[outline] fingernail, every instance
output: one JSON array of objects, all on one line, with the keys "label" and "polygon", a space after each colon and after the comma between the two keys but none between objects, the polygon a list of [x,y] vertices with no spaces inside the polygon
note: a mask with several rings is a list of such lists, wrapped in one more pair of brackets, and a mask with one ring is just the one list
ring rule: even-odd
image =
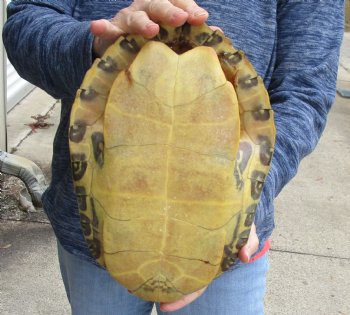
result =
[{"label": "fingernail", "polygon": [[150,23],[147,23],[145,27],[147,28],[145,29],[157,29],[158,27],[158,25],[157,24],[153,22],[148,22]]},{"label": "fingernail", "polygon": [[181,10],[178,10],[172,14],[172,18],[173,20],[182,19],[186,17],[187,15],[188,17],[188,13],[187,13],[184,11],[180,9]]},{"label": "fingernail", "polygon": [[148,37],[146,38],[155,36],[158,32],[159,28],[159,26],[153,22],[149,22],[149,23],[145,25],[145,27],[143,31],[143,36]]},{"label": "fingernail", "polygon": [[192,14],[197,17],[202,16],[208,15],[207,14],[207,12],[205,10],[201,9],[200,9],[196,11]]}]

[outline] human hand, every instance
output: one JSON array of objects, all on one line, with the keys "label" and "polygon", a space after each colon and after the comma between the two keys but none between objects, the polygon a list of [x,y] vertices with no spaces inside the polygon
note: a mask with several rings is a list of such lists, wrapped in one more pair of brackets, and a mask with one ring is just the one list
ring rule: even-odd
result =
[{"label": "human hand", "polygon": [[95,37],[93,43],[93,51],[96,56],[102,56],[104,52],[117,38],[123,34],[139,34],[149,39],[159,33],[159,25],[156,23],[164,23],[175,27],[184,24],[187,20],[190,24],[199,25],[205,22],[208,17],[208,12],[201,8],[192,0],[134,0],[129,7],[120,10],[112,20],[108,20],[102,19],[91,22],[91,32]]},{"label": "human hand", "polygon": [[[240,250],[238,256],[240,260],[244,263],[248,263],[253,254],[258,250],[259,242],[256,232],[256,227],[253,222],[251,229],[249,237],[247,242]],[[160,307],[162,311],[167,312],[171,312],[179,309],[189,304],[199,297],[203,294],[206,288],[206,287],[200,290],[185,296],[181,299],[177,301],[169,303],[160,303]]]},{"label": "human hand", "polygon": [[251,227],[251,229],[247,243],[241,248],[238,254],[239,259],[244,263],[248,263],[250,260],[253,254],[258,250],[259,244],[259,240],[256,231],[256,227],[254,223],[253,223]]},{"label": "human hand", "polygon": [[164,303],[160,303],[160,307],[161,311],[166,312],[170,312],[178,310],[191,303],[196,299],[202,295],[207,287],[205,287],[197,291],[187,295],[182,298],[181,299],[174,302]]}]

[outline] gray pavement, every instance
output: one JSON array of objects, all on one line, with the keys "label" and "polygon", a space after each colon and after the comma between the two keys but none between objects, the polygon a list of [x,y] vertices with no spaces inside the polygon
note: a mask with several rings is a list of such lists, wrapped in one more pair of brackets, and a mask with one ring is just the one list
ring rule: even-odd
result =
[{"label": "gray pavement", "polygon": [[[291,181],[277,198],[275,204],[276,227],[272,239],[273,248],[270,253],[270,270],[267,283],[266,314],[287,315],[299,314],[342,315],[350,315],[350,199],[349,195],[350,167],[350,100],[337,96],[336,101],[331,111],[326,129],[316,150],[302,162],[297,176]],[[27,218],[27,222],[21,221],[0,219],[0,314],[8,315],[37,314],[70,314],[70,310],[60,278],[54,236],[49,224],[36,222],[36,216]],[[8,117],[9,149],[36,162],[47,171],[52,152],[52,140],[58,120],[60,107],[56,101],[37,88],[10,112]],[[338,79],[338,86],[350,90],[350,33],[346,33],[342,50]],[[50,114],[46,122],[56,124],[46,129],[36,129],[34,133],[27,125],[33,122],[30,116]]]}]

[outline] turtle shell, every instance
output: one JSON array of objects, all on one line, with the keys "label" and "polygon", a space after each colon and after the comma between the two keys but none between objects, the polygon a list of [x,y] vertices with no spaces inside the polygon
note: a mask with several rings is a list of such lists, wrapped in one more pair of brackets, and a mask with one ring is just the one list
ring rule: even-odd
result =
[{"label": "turtle shell", "polygon": [[107,50],[101,59],[96,59],[88,71],[78,92],[71,113],[69,137],[72,168],[83,232],[91,252],[101,266],[105,267],[113,277],[130,291],[142,299],[163,302],[176,300],[207,285],[236,262],[239,249],[246,243],[272,157],[275,138],[274,120],[267,92],[261,79],[243,53],[235,49],[221,31],[212,31],[207,25],[195,26],[185,24],[177,29],[162,25],[159,35],[150,40],[132,35],[121,37]]}]

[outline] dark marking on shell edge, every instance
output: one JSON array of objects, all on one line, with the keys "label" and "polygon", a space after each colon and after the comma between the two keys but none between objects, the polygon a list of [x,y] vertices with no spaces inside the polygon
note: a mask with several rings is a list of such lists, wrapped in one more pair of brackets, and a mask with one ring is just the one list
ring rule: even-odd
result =
[{"label": "dark marking on shell edge", "polygon": [[[227,270],[236,263],[236,262],[238,258],[238,254],[235,250],[235,241],[237,238],[238,233],[239,225],[237,224],[234,230],[231,241],[226,245],[224,247],[224,258],[222,259],[220,267],[223,272]],[[240,222],[241,217],[240,213],[237,218],[237,222]]]},{"label": "dark marking on shell edge", "polygon": [[181,29],[181,38],[188,38],[191,32],[191,28],[192,28],[190,24],[188,23],[186,23],[180,27]]},{"label": "dark marking on shell edge", "polygon": [[241,232],[238,238],[239,238],[239,239],[236,245],[236,249],[240,250],[247,242],[249,237],[250,232],[250,228],[247,229]]},{"label": "dark marking on shell edge", "polygon": [[248,239],[249,238],[240,238],[237,243],[236,245],[236,249],[239,250],[247,243]]},{"label": "dark marking on shell edge", "polygon": [[251,189],[251,195],[254,200],[258,200],[261,194],[263,186],[263,182],[258,181],[254,180],[252,180]]},{"label": "dark marking on shell edge", "polygon": [[239,236],[240,239],[248,239],[250,233],[250,229],[245,229],[247,230],[242,231]]},{"label": "dark marking on shell edge", "polygon": [[226,271],[236,263],[238,259],[238,253],[232,254],[231,252],[230,256],[225,256],[222,261],[220,266],[222,271],[224,272]]},{"label": "dark marking on shell edge", "polygon": [[244,76],[238,80],[238,85],[243,89],[249,89],[258,85],[258,77],[254,77],[252,78],[249,76]]},{"label": "dark marking on shell edge", "polygon": [[262,135],[258,135],[259,145],[260,143],[259,156],[260,160],[262,164],[266,166],[270,165],[273,153],[273,148],[271,144],[270,138],[266,136]]},{"label": "dark marking on shell edge", "polygon": [[213,34],[207,34],[210,36],[207,39],[203,44],[205,46],[211,46],[209,47],[215,46],[221,43],[223,40],[222,36],[216,32],[211,33]]},{"label": "dark marking on shell edge", "polygon": [[91,136],[92,144],[93,148],[93,152],[96,163],[101,167],[103,166],[104,162],[104,137],[102,133],[100,132],[94,132]]},{"label": "dark marking on shell edge", "polygon": [[74,181],[77,181],[81,179],[84,175],[86,171],[88,163],[87,165],[87,161],[86,156],[84,153],[80,153],[78,154],[72,154],[71,157],[71,164],[73,176]]},{"label": "dark marking on shell edge", "polygon": [[99,223],[98,216],[97,218],[96,210],[94,202],[94,199],[92,198],[90,198],[90,202],[92,210],[93,217],[92,224],[95,229],[98,229]]},{"label": "dark marking on shell edge", "polygon": [[201,33],[195,36],[195,40],[197,45],[209,46],[213,46],[209,43],[207,44],[208,39],[209,41],[210,35],[211,34],[204,32]]},{"label": "dark marking on shell edge", "polygon": [[85,188],[82,186],[76,186],[75,189],[76,196],[79,209],[82,211],[86,211],[87,207],[86,198],[87,197]]},{"label": "dark marking on shell edge", "polygon": [[243,173],[247,166],[252,153],[252,145],[247,142],[241,142],[239,145],[238,151],[237,153],[234,174],[236,181],[236,186],[238,190],[240,190],[244,187],[243,174]]},{"label": "dark marking on shell edge", "polygon": [[97,97],[98,95],[98,94],[94,89],[90,88],[86,89],[81,90],[80,97],[81,100],[87,101],[91,101]]},{"label": "dark marking on shell edge", "polygon": [[241,62],[243,58],[241,53],[238,51],[237,51],[233,53],[229,52],[224,52],[219,55],[219,58],[227,63],[232,66],[234,66]]},{"label": "dark marking on shell edge", "polygon": [[91,222],[89,218],[85,214],[80,212],[80,221],[83,233],[85,237],[87,237],[91,235],[92,231],[91,226]]},{"label": "dark marking on shell edge", "polygon": [[246,168],[248,164],[248,162],[252,154],[252,146],[250,143],[246,142],[241,142],[239,145],[238,155],[237,159],[240,161],[239,166],[241,173],[243,173]]},{"label": "dark marking on shell edge", "polygon": [[172,283],[166,278],[165,280],[161,281],[158,279],[154,279],[152,278],[147,281],[147,282],[143,284],[142,288],[146,291],[153,292],[156,290],[159,290],[163,292],[164,293],[170,294],[171,292],[175,292],[175,290],[173,287]]},{"label": "dark marking on shell edge", "polygon": [[81,142],[84,137],[86,130],[86,123],[82,121],[76,121],[70,128],[69,133],[69,137],[70,141],[77,143]]},{"label": "dark marking on shell edge", "polygon": [[254,120],[259,121],[266,121],[270,119],[270,110],[268,109],[259,109],[261,110],[254,111],[253,110],[252,115],[254,119]]},{"label": "dark marking on shell edge", "polygon": [[108,73],[112,73],[118,71],[118,66],[115,60],[114,60],[109,56],[107,56],[105,60],[102,59],[98,64],[98,68],[99,68]]},{"label": "dark marking on shell edge", "polygon": [[135,54],[139,52],[140,51],[140,47],[137,43],[135,39],[132,38],[130,41],[128,38],[123,38],[120,43],[120,47],[130,53]]},{"label": "dark marking on shell edge", "polygon": [[251,204],[246,210],[247,217],[246,218],[244,224],[247,227],[251,227],[251,226],[254,221],[255,214],[256,210],[257,204]]},{"label": "dark marking on shell edge", "polygon": [[86,240],[88,247],[92,255],[97,259],[101,256],[101,241],[94,237],[92,240]]},{"label": "dark marking on shell edge", "polygon": [[234,175],[236,182],[236,188],[241,191],[244,186],[244,181],[242,179],[242,174],[240,173],[239,166],[238,167],[239,163],[238,161],[235,162],[234,171]]},{"label": "dark marking on shell edge", "polygon": [[159,32],[156,37],[156,38],[154,39],[159,40],[163,42],[166,42],[168,38],[168,34],[169,34],[167,30],[161,26],[160,25]]},{"label": "dark marking on shell edge", "polygon": [[254,200],[258,200],[260,196],[262,191],[265,178],[265,174],[263,172],[255,170],[255,171],[252,172],[251,181],[251,195]]}]

